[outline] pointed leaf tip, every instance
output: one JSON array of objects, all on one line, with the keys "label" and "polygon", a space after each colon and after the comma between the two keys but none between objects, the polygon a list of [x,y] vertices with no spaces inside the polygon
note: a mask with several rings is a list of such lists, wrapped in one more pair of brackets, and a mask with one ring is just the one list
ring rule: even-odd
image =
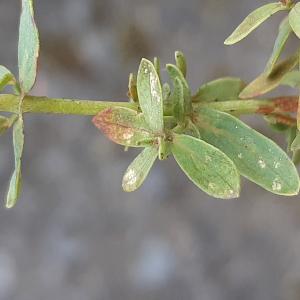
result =
[{"label": "pointed leaf tip", "polygon": [[225,45],[232,45],[240,41],[250,34],[254,30],[271,16],[276,13],[282,10],[287,10],[287,8],[284,4],[280,2],[275,2],[277,3],[270,3],[258,8],[248,15],[244,20],[224,42]]},{"label": "pointed leaf tip", "polygon": [[19,116],[19,117],[14,124],[13,131],[13,140],[15,160],[15,169],[11,178],[7,194],[6,203],[6,207],[8,208],[12,208],[16,203],[19,197],[21,190],[22,183],[21,168],[21,162],[23,151],[24,143],[23,120],[22,116]]}]

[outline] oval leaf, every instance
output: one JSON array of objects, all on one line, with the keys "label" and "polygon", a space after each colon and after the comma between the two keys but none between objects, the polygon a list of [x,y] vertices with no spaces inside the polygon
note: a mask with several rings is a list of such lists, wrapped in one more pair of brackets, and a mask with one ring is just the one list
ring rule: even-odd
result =
[{"label": "oval leaf", "polygon": [[142,184],[146,178],[158,155],[158,151],[157,151],[156,147],[147,147],[140,153],[130,165],[127,170],[123,178],[122,183],[123,190],[127,192],[132,192],[138,189]]},{"label": "oval leaf", "polygon": [[34,19],[33,0],[22,0],[22,9],[20,21],[19,34],[18,56],[19,66],[19,78],[21,86],[23,93],[28,93],[34,85],[36,79],[37,65],[37,61],[39,53],[39,36],[37,28]]},{"label": "oval leaf", "polygon": [[225,45],[231,45],[236,43],[242,40],[254,30],[271,16],[279,11],[288,9],[287,8],[287,7],[280,2],[275,2],[277,3],[270,3],[258,8],[248,15],[244,20],[235,30],[225,41]]},{"label": "oval leaf", "polygon": [[16,84],[15,83],[15,79],[12,73],[5,67],[0,65],[0,91],[1,91],[8,85]]},{"label": "oval leaf", "polygon": [[154,136],[151,130],[145,120],[144,115],[133,110],[127,108],[117,107],[111,107],[99,113],[94,117],[92,121],[96,127],[102,131],[109,139],[118,144],[130,147],[143,147],[154,141]]},{"label": "oval leaf", "polygon": [[288,196],[297,195],[299,192],[299,177],[295,166],[284,151],[272,141],[249,127],[238,119],[229,114],[206,108],[198,111],[198,116],[194,116],[194,121],[200,130],[201,136],[205,141],[213,145],[225,153],[235,164],[242,175],[252,181],[269,191],[276,194]]},{"label": "oval leaf", "polygon": [[292,31],[292,29],[289,23],[289,19],[287,16],[282,22],[279,27],[279,31],[274,46],[273,51],[269,60],[268,61],[265,72],[269,74],[271,73],[280,55],[281,54]]},{"label": "oval leaf", "polygon": [[289,14],[289,21],[292,28],[294,32],[297,36],[299,39],[300,37],[300,2],[298,2],[292,9]]},{"label": "oval leaf", "polygon": [[139,69],[137,79],[137,88],[139,101],[141,109],[144,114],[144,117],[150,128],[155,132],[162,132],[164,127],[163,124],[163,99],[162,90],[159,77],[155,68],[153,64],[148,60],[142,59]]},{"label": "oval leaf", "polygon": [[220,78],[207,83],[201,86],[193,98],[193,102],[210,102],[225,101],[234,99],[235,100],[239,98],[239,95],[245,86],[245,83],[241,79],[232,77],[227,77],[223,78]]},{"label": "oval leaf", "polygon": [[177,162],[181,168],[189,178],[192,181],[201,189],[209,195],[216,198],[227,199],[235,198],[239,197],[240,185],[240,179],[239,174],[234,164],[226,155],[216,148],[203,141],[187,135],[174,135],[174,138],[172,146],[172,152]]},{"label": "oval leaf", "polygon": [[23,151],[24,143],[23,120],[22,116],[19,116],[19,117],[14,124],[13,131],[13,140],[15,160],[15,169],[10,181],[9,187],[6,200],[6,207],[8,208],[12,208],[16,203],[19,197],[21,190],[22,181],[21,174],[21,162]]},{"label": "oval leaf", "polygon": [[239,96],[243,99],[256,97],[264,94],[274,89],[279,86],[283,79],[286,74],[290,71],[297,65],[299,61],[299,57],[298,53],[281,62],[276,65],[270,74],[266,72],[263,73],[253,81],[243,90]]}]

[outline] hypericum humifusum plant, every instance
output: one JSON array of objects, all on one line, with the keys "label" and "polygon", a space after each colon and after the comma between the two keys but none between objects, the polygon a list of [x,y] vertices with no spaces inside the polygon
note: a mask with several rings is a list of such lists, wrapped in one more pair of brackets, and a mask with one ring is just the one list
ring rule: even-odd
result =
[{"label": "hypericum humifusum plant", "polygon": [[[23,113],[46,113],[93,116],[93,122],[110,140],[125,147],[141,147],[142,151],[127,169],[123,178],[122,186],[125,191],[130,192],[139,188],[147,176],[156,159],[163,160],[173,155],[179,166],[194,184],[212,197],[224,199],[237,198],[240,192],[240,174],[272,193],[285,196],[298,195],[300,186],[299,177],[295,165],[300,162],[300,108],[298,112],[299,96],[285,96],[273,98],[256,98],[282,85],[300,89],[299,50],[286,59],[279,61],[280,56],[284,49],[290,35],[295,34],[300,38],[300,2],[289,0],[266,4],[251,13],[225,41],[226,46],[239,42],[273,14],[282,11],[287,15],[280,24],[273,51],[264,71],[249,84],[245,84],[241,79],[232,77],[221,78],[202,85],[193,95],[186,79],[187,69],[185,57],[180,51],[175,52],[175,64],[165,65],[172,84],[162,83],[160,73],[160,63],[157,57],[153,61],[142,59],[137,74],[129,74],[129,102],[115,102],[52,98],[31,96],[30,92],[35,82],[39,49],[39,35],[34,19],[33,0],[22,0],[22,7],[19,32],[18,57],[19,73],[18,80],[6,67],[0,66],[0,92],[8,86],[12,86],[13,94],[0,94],[0,111],[11,113],[9,117],[0,116],[0,133],[12,127],[15,158],[15,169],[12,175],[7,194],[6,205],[9,209],[14,206],[19,196],[21,188],[21,163],[24,141]],[[255,114],[262,115],[272,128],[285,134],[288,140],[288,151],[293,153],[293,162],[283,150],[272,141],[240,121],[239,117],[246,114]]]}]

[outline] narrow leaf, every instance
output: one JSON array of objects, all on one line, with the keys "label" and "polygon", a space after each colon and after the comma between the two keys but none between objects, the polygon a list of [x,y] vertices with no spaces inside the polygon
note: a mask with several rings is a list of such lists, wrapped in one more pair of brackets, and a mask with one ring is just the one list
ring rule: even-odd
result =
[{"label": "narrow leaf", "polygon": [[179,70],[180,70],[184,77],[186,77],[187,73],[187,65],[186,60],[184,55],[181,51],[177,51],[176,50],[175,55],[176,64]]},{"label": "narrow leaf", "polygon": [[300,150],[300,131],[298,130],[295,138],[292,144],[291,145],[291,149],[293,152],[297,152],[295,151]]},{"label": "narrow leaf", "polygon": [[173,98],[174,104],[173,108],[174,112],[174,116],[178,123],[183,124],[185,119],[184,102],[184,95],[182,83],[178,77],[175,79],[174,86]]},{"label": "narrow leaf", "polygon": [[153,64],[159,78],[160,80],[161,76],[161,72],[160,61],[158,57],[154,57]]},{"label": "narrow leaf", "polygon": [[183,132],[186,136],[187,135],[200,139],[201,137],[201,135],[198,128],[197,127],[191,120],[188,120],[186,127],[185,127]]},{"label": "narrow leaf", "polygon": [[294,32],[297,36],[299,39],[300,37],[300,2],[299,2],[295,4],[295,5],[292,9],[289,14],[289,21],[292,28]]},{"label": "narrow leaf", "polygon": [[276,194],[288,196],[297,195],[299,191],[299,177],[296,168],[285,152],[271,140],[251,128],[233,116],[222,112],[210,109],[202,109],[198,111],[198,116],[194,116],[194,120],[200,131],[202,139],[218,148],[231,158],[242,175],[252,181],[269,191]]},{"label": "narrow leaf", "polygon": [[163,101],[166,103],[168,103],[170,99],[169,100],[171,93],[170,85],[168,83],[164,83],[162,89],[163,97]]},{"label": "narrow leaf", "polygon": [[209,195],[216,198],[227,199],[235,198],[239,197],[240,185],[240,179],[239,174],[234,164],[226,155],[216,148],[199,139],[185,135],[174,135],[174,138],[172,146],[172,152],[174,155],[175,159],[181,168],[189,178],[192,181],[201,189]]},{"label": "narrow leaf", "polygon": [[153,146],[154,147],[146,147],[135,159],[130,165],[127,170],[123,178],[122,185],[124,191],[128,192],[132,192],[138,189],[142,185],[155,161],[157,159],[158,153],[157,148]]},{"label": "narrow leaf", "polygon": [[[293,160],[294,164],[298,165],[300,162],[300,131],[295,128],[293,129],[295,130],[291,129],[291,133],[289,139],[290,139],[289,144],[290,142],[290,149],[293,153]],[[292,137],[292,141],[291,139]]]},{"label": "narrow leaf", "polygon": [[11,178],[7,195],[6,203],[6,207],[8,208],[12,208],[16,203],[19,197],[21,190],[21,185],[22,181],[21,174],[21,160],[23,152],[24,142],[23,123],[23,119],[21,115],[14,124],[13,131],[13,140],[15,160],[15,169]]},{"label": "narrow leaf", "polygon": [[248,15],[244,20],[235,30],[225,41],[225,45],[231,45],[236,43],[242,40],[254,30],[271,16],[276,13],[282,10],[286,10],[287,8],[283,3],[279,2],[275,3],[270,3],[258,8]]},{"label": "narrow leaf", "polygon": [[145,120],[144,115],[133,110],[127,108],[117,107],[111,107],[99,113],[94,117],[92,121],[96,127],[102,131],[109,139],[118,144],[131,147],[142,147],[154,141],[154,135]]},{"label": "narrow leaf", "polygon": [[16,116],[14,115],[8,118],[3,116],[0,116],[0,135],[4,134],[8,129],[12,126],[16,119]]},{"label": "narrow leaf", "polygon": [[162,90],[159,77],[157,73],[153,64],[148,60],[142,59],[139,69],[137,79],[137,88],[139,101],[141,109],[144,114],[144,117],[150,128],[155,132],[162,132],[164,127],[163,124],[163,99]]},{"label": "narrow leaf", "polygon": [[280,84],[289,86],[293,88],[300,88],[300,71],[296,71],[296,70],[294,71],[288,72],[283,78]]},{"label": "narrow leaf", "polygon": [[28,93],[34,85],[36,79],[37,65],[37,61],[39,53],[39,36],[37,28],[34,19],[33,0],[22,0],[22,9],[20,21],[19,34],[18,58],[19,62],[19,77],[21,88],[24,93]]},{"label": "narrow leaf", "polygon": [[193,102],[204,102],[223,101],[239,99],[239,95],[245,86],[245,83],[241,79],[232,77],[226,77],[224,78],[216,79],[201,86],[193,98]]},{"label": "narrow leaf", "polygon": [[282,22],[279,27],[279,31],[274,46],[273,51],[269,60],[268,61],[265,71],[266,73],[270,74],[274,67],[286,44],[287,41],[292,31],[292,29],[289,23],[289,19],[287,16]]},{"label": "narrow leaf", "polygon": [[187,113],[191,112],[192,108],[191,99],[191,93],[187,82],[184,76],[178,67],[172,64],[167,64],[166,66],[169,76],[174,83],[177,77],[181,82],[183,87],[183,89],[185,108],[185,112]]},{"label": "narrow leaf", "polygon": [[243,99],[255,97],[262,95],[274,89],[279,86],[283,79],[285,75],[293,69],[297,65],[299,61],[299,57],[298,53],[279,63],[275,66],[270,74],[265,72],[263,73],[253,81],[241,92],[240,97]]},{"label": "narrow leaf", "polygon": [[0,91],[2,91],[7,85],[11,85],[15,84],[15,79],[12,73],[5,67],[0,65]]},{"label": "narrow leaf", "polygon": [[136,76],[132,73],[131,72],[129,76],[128,89],[128,95],[129,99],[133,102],[138,102],[137,87],[137,81]]}]

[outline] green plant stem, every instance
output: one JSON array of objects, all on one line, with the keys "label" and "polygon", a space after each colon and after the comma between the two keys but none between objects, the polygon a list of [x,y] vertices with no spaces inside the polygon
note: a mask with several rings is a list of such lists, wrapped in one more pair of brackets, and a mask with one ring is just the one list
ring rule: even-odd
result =
[{"label": "green plant stem", "polygon": [[[138,109],[138,104],[126,102],[100,101],[94,100],[63,99],[32,96],[24,96],[22,108],[23,113],[54,114],[92,116],[109,107],[115,106],[119,106],[134,109]],[[256,113],[260,114],[297,112],[297,105],[298,97],[296,96],[290,96],[271,99],[261,99],[235,100],[220,102],[207,102],[193,103],[194,112],[203,107],[210,107],[221,111],[240,114],[251,114]],[[19,113],[19,96],[4,94],[0,96],[0,111],[4,112]],[[168,115],[169,108],[166,108],[166,115]]]}]

